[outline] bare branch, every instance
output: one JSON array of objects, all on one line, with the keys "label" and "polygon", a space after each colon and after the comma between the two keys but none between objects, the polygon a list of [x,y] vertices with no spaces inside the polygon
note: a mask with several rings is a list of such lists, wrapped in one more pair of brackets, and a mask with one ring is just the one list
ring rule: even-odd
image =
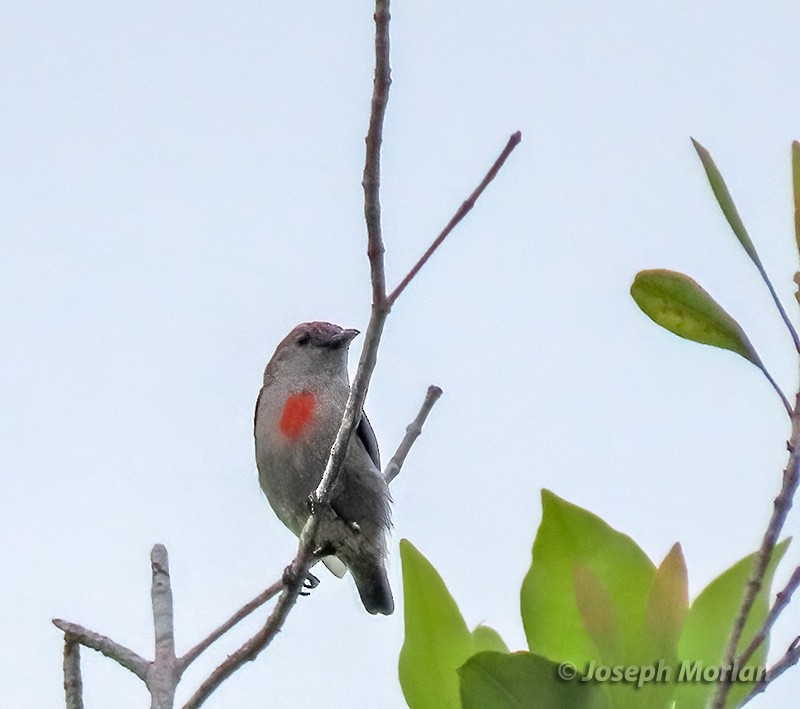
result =
[{"label": "bare branch", "polygon": [[760,629],[746,649],[740,655],[737,660],[738,666],[744,666],[756,651],[767,638],[774,624],[782,612],[789,603],[794,592],[800,585],[800,565],[795,570],[784,588],[776,594],[776,599],[765,621]]},{"label": "bare branch", "polygon": [[765,691],[768,685],[770,684],[782,674],[800,661],[800,635],[790,645],[783,657],[769,669],[763,681],[759,682],[742,702],[740,706],[745,704],[759,694]]},{"label": "bare branch", "polygon": [[179,672],[182,673],[196,658],[225,633],[281,591],[285,585],[282,579],[271,585],[260,594],[236,612],[230,618],[182,656],[178,661]]},{"label": "bare branch", "polygon": [[364,212],[368,235],[368,255],[370,263],[374,306],[383,303],[385,299],[384,247],[382,236],[380,194],[380,156],[384,120],[391,81],[389,24],[390,20],[389,0],[376,0],[374,18],[376,27],[375,42],[375,72],[369,125],[366,141],[366,156],[362,184],[365,196]]},{"label": "bare branch", "polygon": [[163,544],[156,544],[151,551],[151,568],[152,572],[151,597],[154,625],[155,647],[155,663],[170,662],[175,660],[174,643],[173,601],[170,581],[167,550]]},{"label": "bare branch", "polygon": [[[788,443],[789,457],[780,492],[774,501],[774,508],[746,586],[742,601],[731,631],[721,663],[722,666],[731,666],[734,662],[745,625],[760,590],[777,541],[793,503],[793,499],[800,480],[800,459],[797,454],[797,448],[800,443],[800,394],[798,394],[792,416],[792,433]],[[731,678],[727,676],[725,681],[719,682],[711,704],[712,709],[724,709],[727,697],[731,687]]]},{"label": "bare branch", "polygon": [[[364,174],[365,208],[368,236],[368,248],[373,296],[373,305],[356,373],[350,390],[343,417],[331,450],[320,482],[313,495],[317,504],[327,506],[331,492],[337,480],[352,436],[360,420],[369,384],[377,359],[377,352],[382,332],[390,307],[385,295],[384,250],[380,218],[380,155],[383,121],[390,86],[389,39],[389,0],[376,0],[374,17],[376,28],[375,54],[376,62],[369,131],[366,140],[367,147]],[[317,514],[311,514],[302,535],[312,544],[319,521]],[[301,571],[304,577],[308,567]]]},{"label": "bare branch", "polygon": [[[195,709],[201,706],[210,695],[221,683],[246,662],[254,660],[258,655],[272,640],[281,628],[289,612],[295,603],[302,587],[303,577],[296,576],[292,582],[286,584],[272,612],[263,627],[215,669],[184,706],[183,709]],[[297,568],[308,567],[315,561],[303,548],[303,543],[301,540],[301,549],[291,566],[297,564]]]},{"label": "bare branch", "polygon": [[[389,49],[389,0],[376,0],[374,18],[376,27],[375,44],[375,72],[368,133],[366,139],[366,152],[363,184],[365,195],[365,217],[368,235],[368,248],[373,296],[372,310],[358,366],[350,391],[342,421],[331,449],[322,478],[314,494],[317,503],[327,504],[329,493],[337,478],[353,433],[359,423],[371,376],[377,360],[377,352],[383,327],[390,308],[385,295],[384,247],[382,237],[380,197],[380,157],[383,124],[391,80]],[[306,526],[309,536],[313,538],[317,523],[316,516],[312,514]]]},{"label": "bare branch", "polygon": [[80,653],[79,649],[80,645],[78,639],[70,633],[65,633],[63,669],[64,675],[65,704],[67,709],[83,709],[82,692],[82,682],[80,664]]},{"label": "bare branch", "polygon": [[521,131],[516,131],[509,139],[505,147],[491,168],[478,186],[457,211],[443,230],[436,238],[419,260],[388,297],[389,304],[392,305],[444,240],[464,217],[469,213],[484,190],[497,174],[513,150],[521,141]]},{"label": "bare branch", "polygon": [[172,709],[175,692],[180,675],[175,654],[174,640],[173,601],[169,572],[167,551],[164,545],[156,544],[151,551],[151,569],[152,573],[151,594],[154,628],[155,650],[155,658],[148,671],[146,683],[151,695],[151,709]]},{"label": "bare branch", "polygon": [[405,435],[394,455],[385,468],[383,473],[387,484],[391,483],[399,473],[406,458],[413,444],[422,432],[422,428],[433,406],[442,394],[442,388],[432,385],[428,389],[419,413],[412,423],[407,426]]},{"label": "bare branch", "polygon": [[59,619],[52,619],[53,624],[65,633],[70,635],[76,641],[89,648],[100,652],[130,671],[144,681],[146,678],[150,663],[133,651],[119,644],[105,636],[86,629],[82,626]]}]

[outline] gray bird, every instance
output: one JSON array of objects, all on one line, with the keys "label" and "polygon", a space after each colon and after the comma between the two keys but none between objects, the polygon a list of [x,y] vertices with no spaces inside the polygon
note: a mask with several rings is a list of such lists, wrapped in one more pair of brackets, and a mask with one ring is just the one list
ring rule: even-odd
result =
[{"label": "gray bird", "polygon": [[[298,325],[280,343],[265,369],[262,388],[257,399],[254,426],[256,458],[261,487],[276,515],[298,537],[310,513],[309,497],[320,482],[329,453],[340,424],[350,389],[347,365],[349,344],[359,331],[324,322],[310,322]],[[320,510],[321,520],[315,542],[327,567],[341,577],[348,568],[354,579],[365,609],[371,613],[392,614],[394,603],[385,568],[387,549],[386,536],[391,525],[390,494],[381,472],[377,440],[367,417],[363,414],[350,443],[339,479],[332,493],[330,510]]]}]

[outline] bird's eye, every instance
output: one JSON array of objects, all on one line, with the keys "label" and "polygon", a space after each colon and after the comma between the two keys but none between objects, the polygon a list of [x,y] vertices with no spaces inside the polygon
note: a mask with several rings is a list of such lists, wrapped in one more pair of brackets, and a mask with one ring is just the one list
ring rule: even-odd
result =
[{"label": "bird's eye", "polygon": [[310,340],[310,336],[308,333],[304,333],[298,337],[297,342],[298,345],[303,346],[307,344]]}]

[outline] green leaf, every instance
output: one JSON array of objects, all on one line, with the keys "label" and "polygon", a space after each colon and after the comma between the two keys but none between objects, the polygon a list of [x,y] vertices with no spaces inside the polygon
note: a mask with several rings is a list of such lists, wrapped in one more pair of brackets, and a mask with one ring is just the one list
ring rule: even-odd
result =
[{"label": "green leaf", "polygon": [[[701,592],[689,609],[684,629],[679,641],[679,655],[684,667],[691,667],[698,661],[702,667],[719,666],[734,620],[740,606],[747,581],[752,570],[756,555],[752,554],[737,563],[714,580]],[[790,540],[786,539],[776,545],[760,592],[749,616],[738,650],[742,651],[747,646],[766,618],[769,610],[770,589],[775,569],[785,552]],[[678,684],[677,709],[704,707],[715,691],[716,685],[712,682],[695,682],[685,681]],[[728,706],[736,706],[752,688],[752,684],[739,682],[733,686],[729,696]],[[766,642],[753,656],[747,664],[754,667],[763,666],[768,648]]]},{"label": "green leaf", "polygon": [[795,235],[798,252],[800,255],[800,143],[796,139],[792,144],[792,169],[793,185],[794,207]]},{"label": "green leaf", "polygon": [[473,653],[473,638],[455,602],[438,573],[426,558],[407,540],[400,540],[400,551],[403,569],[405,637],[399,660],[399,678],[406,702],[411,709],[445,709],[460,707],[458,675],[456,671]]},{"label": "green leaf", "polygon": [[603,660],[583,622],[576,595],[575,570],[578,565],[585,566],[602,585],[615,610],[622,645],[641,636],[647,598],[655,576],[655,567],[631,538],[616,531],[595,515],[563,500],[547,490],[542,490],[543,517],[533,546],[533,560],[521,589],[521,612],[529,650],[555,662],[570,661],[580,669],[585,668],[589,660]]},{"label": "green leaf", "polygon": [[558,679],[557,665],[539,656],[524,652],[509,654],[483,652],[472,657],[460,669],[462,707],[467,709],[603,709],[607,705],[597,685]]},{"label": "green leaf", "polygon": [[479,625],[472,631],[473,645],[473,653],[488,651],[504,653],[509,653],[509,649],[497,631],[490,627],[483,625]]},{"label": "green leaf", "polygon": [[707,175],[710,184],[717,201],[723,212],[731,228],[742,246],[755,265],[763,272],[763,267],[755,248],[745,228],[722,176],[715,164],[708,150],[692,138],[692,143],[699,156]]},{"label": "green leaf", "polygon": [[[754,246],[743,224],[723,179],[708,151],[696,141],[692,139],[693,144],[703,164],[713,191],[720,206],[737,238],[756,267],[768,289],[785,325],[793,340],[796,349],[800,352],[800,337],[789,319],[781,302],[762,264]],[[798,167],[796,154],[797,150],[793,147],[793,172],[795,199],[796,205],[798,188],[797,181]],[[791,416],[791,408],[785,397],[769,374],[762,366],[764,373],[783,400],[784,404]],[[796,237],[800,250],[800,235],[797,231],[798,225],[796,220]]]},{"label": "green leaf", "polygon": [[740,326],[701,286],[685,274],[663,269],[640,271],[636,276],[630,290],[632,297],[643,312],[656,323],[679,336],[693,341],[726,349],[737,353],[763,370],[763,365],[753,346]]}]

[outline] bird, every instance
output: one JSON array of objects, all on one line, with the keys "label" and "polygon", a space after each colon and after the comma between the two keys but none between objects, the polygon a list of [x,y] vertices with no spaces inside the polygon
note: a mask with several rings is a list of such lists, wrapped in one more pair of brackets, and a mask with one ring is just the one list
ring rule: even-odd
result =
[{"label": "bird", "polygon": [[[254,420],[255,451],[260,485],[274,512],[287,528],[299,537],[311,511],[310,497],[320,482],[328,456],[342,419],[350,388],[347,366],[349,344],[360,332],[327,322],[316,321],[299,324],[280,342],[265,368],[262,387],[257,398]],[[387,538],[391,525],[390,493],[381,471],[377,438],[363,410],[360,421],[351,439],[337,482],[331,492],[329,509],[318,511],[320,522],[314,542],[315,552],[332,572],[341,578],[348,569],[354,580],[364,608],[371,614],[392,614],[394,602],[386,570]]]}]

